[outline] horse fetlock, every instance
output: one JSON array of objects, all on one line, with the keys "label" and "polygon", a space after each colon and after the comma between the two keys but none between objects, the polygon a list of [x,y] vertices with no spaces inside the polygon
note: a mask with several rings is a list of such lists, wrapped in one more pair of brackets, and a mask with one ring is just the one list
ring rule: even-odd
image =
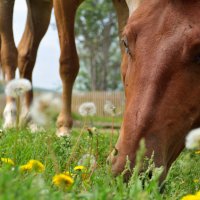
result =
[{"label": "horse fetlock", "polygon": [[4,121],[3,127],[4,129],[11,128],[16,126],[16,121],[17,111],[15,102],[10,102],[12,103],[7,103],[6,107],[5,108],[3,113]]},{"label": "horse fetlock", "polygon": [[63,127],[68,127],[70,130],[73,124],[73,120],[72,117],[68,116],[66,116],[61,113],[58,118],[57,121],[57,126],[58,128]]}]

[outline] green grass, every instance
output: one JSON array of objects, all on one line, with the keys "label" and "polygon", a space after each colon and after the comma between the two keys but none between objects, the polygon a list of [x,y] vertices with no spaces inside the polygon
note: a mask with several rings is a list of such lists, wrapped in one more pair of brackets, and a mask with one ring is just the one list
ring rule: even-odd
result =
[{"label": "green grass", "polygon": [[[154,169],[154,177],[149,181],[145,173],[139,176],[136,168],[129,184],[125,184],[121,176],[114,178],[110,172],[110,167],[106,165],[106,159],[109,152],[110,134],[111,130],[98,130],[99,147],[98,166],[89,180],[81,180],[80,177],[76,178],[74,185],[66,191],[61,190],[52,184],[52,178],[55,174],[66,170],[66,164],[74,148],[74,146],[81,131],[80,129],[74,129],[71,138],[57,138],[55,135],[55,128],[51,128],[44,132],[32,133],[25,129],[17,131],[14,129],[6,131],[0,135],[0,157],[12,158],[15,162],[15,167],[11,167],[6,164],[0,163],[0,200],[51,199],[79,199],[102,200],[125,200],[129,199],[138,200],[158,200],[162,199],[171,200],[181,199],[185,194],[194,193],[200,189],[200,155],[195,154],[194,152],[184,151],[172,167],[166,181],[166,186],[162,195],[159,191],[158,183],[159,169],[155,169],[152,162],[148,167]],[[85,131],[81,139],[77,149],[75,149],[67,170],[72,170],[76,166],[78,161],[82,156],[90,151],[96,155],[96,134],[92,137]],[[42,174],[30,173],[19,173],[19,166],[27,163],[31,159],[35,159],[41,161],[45,166],[45,170]],[[143,190],[142,179],[147,181]],[[194,180],[198,178],[199,182],[195,183]],[[117,134],[115,134],[115,141],[117,138]],[[140,154],[143,154],[141,149]]]}]

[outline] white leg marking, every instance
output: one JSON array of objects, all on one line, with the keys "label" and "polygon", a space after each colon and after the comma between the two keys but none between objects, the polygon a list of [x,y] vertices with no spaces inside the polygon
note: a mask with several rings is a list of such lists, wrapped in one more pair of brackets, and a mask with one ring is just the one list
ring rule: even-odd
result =
[{"label": "white leg marking", "polygon": [[15,127],[16,125],[16,115],[17,113],[16,106],[15,102],[9,102],[11,103],[7,103],[3,113],[4,121],[3,127],[4,129],[9,128]]}]

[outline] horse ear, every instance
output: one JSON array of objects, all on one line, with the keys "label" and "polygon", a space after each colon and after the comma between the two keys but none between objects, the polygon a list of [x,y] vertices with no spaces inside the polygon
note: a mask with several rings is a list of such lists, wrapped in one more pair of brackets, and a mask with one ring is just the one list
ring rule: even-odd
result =
[{"label": "horse ear", "polygon": [[129,16],[138,8],[143,0],[126,0],[127,6],[128,4],[129,12]]}]

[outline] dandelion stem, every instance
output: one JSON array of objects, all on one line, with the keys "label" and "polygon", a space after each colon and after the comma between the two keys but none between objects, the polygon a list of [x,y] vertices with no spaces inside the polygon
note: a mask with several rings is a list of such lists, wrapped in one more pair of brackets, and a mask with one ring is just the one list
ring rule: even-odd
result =
[{"label": "dandelion stem", "polygon": [[86,119],[85,117],[83,128],[82,128],[78,137],[76,141],[76,143],[73,148],[71,152],[71,154],[66,164],[66,169],[68,169],[71,162],[74,157],[74,155],[76,151],[79,144],[81,138],[84,132],[86,124]]},{"label": "dandelion stem", "polygon": [[20,113],[20,96],[17,96],[16,101],[17,112],[16,115],[16,125],[17,131],[19,129],[19,125]]},{"label": "dandelion stem", "polygon": [[50,154],[51,158],[53,162],[53,166],[56,173],[59,174],[60,172],[58,161],[57,161],[55,153],[53,150],[52,145],[52,139],[49,137],[47,140],[47,147]]},{"label": "dandelion stem", "polygon": [[113,147],[113,143],[114,129],[114,117],[112,117],[112,126],[111,130],[110,143],[110,154],[112,151]]},{"label": "dandelion stem", "polygon": [[98,136],[99,138],[98,132],[94,135],[96,135],[96,159],[98,165],[99,150],[99,140]]}]

